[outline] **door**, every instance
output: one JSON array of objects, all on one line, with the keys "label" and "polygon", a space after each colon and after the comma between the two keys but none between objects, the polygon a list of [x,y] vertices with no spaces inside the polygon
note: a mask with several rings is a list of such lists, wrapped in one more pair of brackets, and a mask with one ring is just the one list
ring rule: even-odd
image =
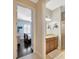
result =
[{"label": "door", "polygon": [[33,7],[32,9],[32,7],[28,5],[24,5],[19,3],[17,3],[17,25],[16,23],[17,31],[17,36],[16,34],[17,40],[17,58],[18,58],[29,55],[30,54],[34,52],[35,50],[34,46],[35,47],[34,43],[35,39],[34,41],[35,37],[34,38],[35,34],[35,30],[34,32],[35,27],[34,23],[35,25],[35,12]]}]

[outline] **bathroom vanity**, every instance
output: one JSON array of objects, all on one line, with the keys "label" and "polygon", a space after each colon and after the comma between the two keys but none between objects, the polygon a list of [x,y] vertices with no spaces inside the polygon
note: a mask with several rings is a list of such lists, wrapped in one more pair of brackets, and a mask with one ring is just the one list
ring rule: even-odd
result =
[{"label": "bathroom vanity", "polygon": [[53,35],[46,35],[46,54],[47,54],[52,51],[56,49],[58,46],[58,40],[57,36]]}]

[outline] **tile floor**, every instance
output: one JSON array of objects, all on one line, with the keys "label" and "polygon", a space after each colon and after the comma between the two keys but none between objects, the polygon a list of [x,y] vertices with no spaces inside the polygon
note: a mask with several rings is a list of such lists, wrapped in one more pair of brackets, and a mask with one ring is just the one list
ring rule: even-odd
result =
[{"label": "tile floor", "polygon": [[65,52],[66,51],[57,49],[53,51],[46,56],[46,59],[65,59]]},{"label": "tile floor", "polygon": [[19,58],[17,59],[41,59],[39,56],[33,53],[31,54],[30,54],[26,56]]},{"label": "tile floor", "polygon": [[30,45],[27,47],[24,46],[24,40],[22,38],[20,41],[20,46],[18,48],[18,52],[17,50],[18,54],[18,57],[16,58],[19,58],[30,54],[33,53],[33,49],[31,47],[31,45]]},{"label": "tile floor", "polygon": [[[56,50],[52,52],[47,55],[46,59],[65,59],[65,51]],[[32,53],[32,54],[19,58],[20,59],[42,59],[37,55]]]}]

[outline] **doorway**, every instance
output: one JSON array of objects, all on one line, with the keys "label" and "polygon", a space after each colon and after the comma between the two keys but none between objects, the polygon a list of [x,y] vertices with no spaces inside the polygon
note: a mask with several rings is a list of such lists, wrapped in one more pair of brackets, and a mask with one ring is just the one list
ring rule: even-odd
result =
[{"label": "doorway", "polygon": [[63,0],[48,0],[50,1],[46,1],[45,10],[45,23],[46,27],[44,28],[46,28],[45,32],[46,36],[46,42],[45,40],[46,44],[46,59],[65,59],[65,55],[64,57],[65,53],[65,0],[61,1]]},{"label": "doorway", "polygon": [[32,21],[32,10],[30,8],[21,6],[22,5],[17,5],[17,25],[16,23],[17,27],[17,58],[18,58],[29,55],[29,54],[33,53],[33,34],[32,27],[33,29],[32,24],[33,24]]}]

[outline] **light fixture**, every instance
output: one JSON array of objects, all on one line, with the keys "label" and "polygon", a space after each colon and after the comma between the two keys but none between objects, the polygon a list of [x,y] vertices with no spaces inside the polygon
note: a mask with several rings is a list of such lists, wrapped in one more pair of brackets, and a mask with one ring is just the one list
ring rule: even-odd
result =
[{"label": "light fixture", "polygon": [[45,20],[47,21],[51,21],[51,19],[46,17]]}]

